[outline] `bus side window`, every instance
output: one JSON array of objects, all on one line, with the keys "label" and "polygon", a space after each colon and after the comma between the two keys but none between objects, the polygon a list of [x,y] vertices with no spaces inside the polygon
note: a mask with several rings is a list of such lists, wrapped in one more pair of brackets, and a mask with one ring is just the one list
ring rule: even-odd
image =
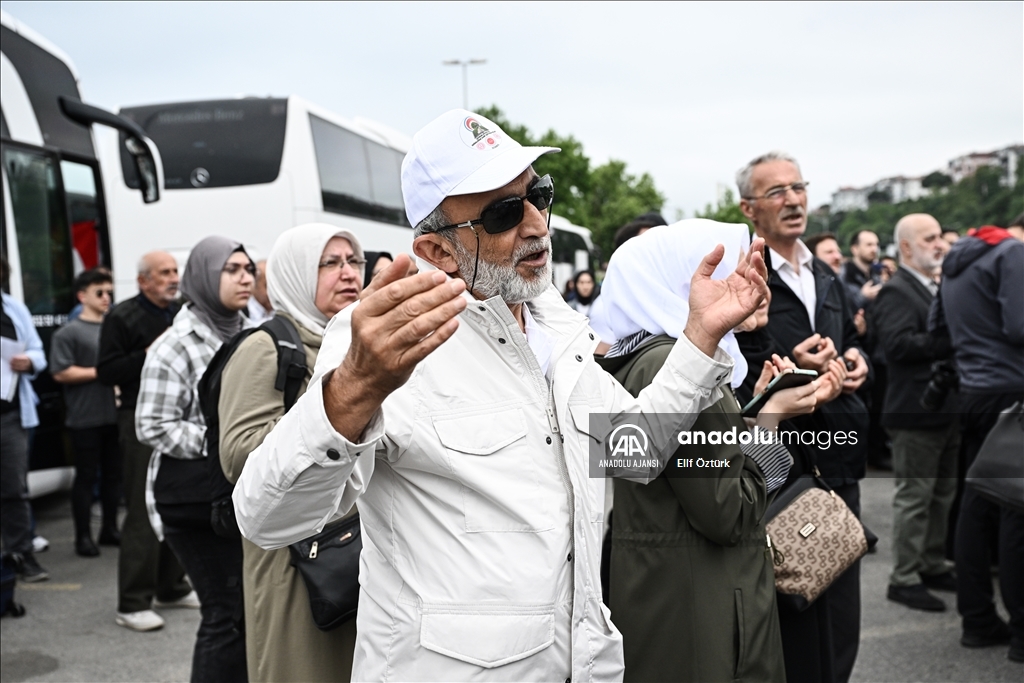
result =
[{"label": "bus side window", "polygon": [[401,225],[408,225],[401,193],[401,153],[366,139],[356,133],[331,123],[311,114],[310,121],[321,186],[324,210],[332,212]]},{"label": "bus side window", "polygon": [[73,249],[74,270],[76,274],[84,270],[93,268],[101,264],[101,246],[99,236],[99,209],[98,205],[95,173],[93,168],[85,164],[63,159],[60,163],[70,218],[71,238]]}]

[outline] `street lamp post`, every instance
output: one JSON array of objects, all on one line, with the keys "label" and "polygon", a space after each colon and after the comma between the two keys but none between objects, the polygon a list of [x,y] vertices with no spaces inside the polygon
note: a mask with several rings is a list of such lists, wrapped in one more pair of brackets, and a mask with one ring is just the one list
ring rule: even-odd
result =
[{"label": "street lamp post", "polygon": [[441,64],[451,66],[462,66],[463,96],[463,101],[464,109],[468,109],[468,66],[485,64],[487,59],[474,59],[464,60],[453,59],[446,60]]}]

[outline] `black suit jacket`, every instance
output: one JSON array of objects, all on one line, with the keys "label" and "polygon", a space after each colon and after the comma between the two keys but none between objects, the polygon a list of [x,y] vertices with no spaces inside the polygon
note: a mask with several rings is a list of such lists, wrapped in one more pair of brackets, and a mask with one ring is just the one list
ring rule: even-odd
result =
[{"label": "black suit jacket", "polygon": [[[858,348],[870,366],[867,356],[860,348],[849,302],[842,283],[828,265],[815,257],[812,262],[816,293],[815,324],[813,331],[805,305],[787,284],[776,274],[767,249],[765,254],[772,297],[768,324],[760,330],[735,335],[750,367],[744,386],[749,393],[760,374],[763,361],[775,353],[793,358],[793,348],[816,332],[832,339],[840,356],[849,348]],[[822,406],[812,414],[781,423],[780,432],[790,430],[815,435],[815,444],[787,442],[796,462],[789,478],[797,476],[817,465],[826,481],[833,486],[853,483],[864,477],[866,467],[868,418],[866,407],[856,394],[842,394],[835,400]],[[833,439],[838,432],[854,433],[853,439],[843,439],[844,443],[836,445]],[[823,446],[827,434],[829,442]]]},{"label": "black suit jacket", "polygon": [[947,358],[951,355],[951,346],[947,336],[928,333],[928,315],[934,296],[906,268],[900,267],[890,280],[880,291],[872,307],[871,316],[888,363],[888,380],[882,417],[883,426],[892,428],[921,429],[948,425],[955,407],[955,392],[951,392],[941,411],[931,413],[920,406],[919,400],[931,377],[931,365],[934,361]]}]

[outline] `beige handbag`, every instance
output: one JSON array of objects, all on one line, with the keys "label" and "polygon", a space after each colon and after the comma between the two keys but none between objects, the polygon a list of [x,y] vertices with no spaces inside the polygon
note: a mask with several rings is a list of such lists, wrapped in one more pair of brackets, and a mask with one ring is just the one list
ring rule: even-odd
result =
[{"label": "beige handbag", "polygon": [[775,583],[780,602],[787,602],[797,610],[803,611],[842,574],[869,550],[869,539],[877,540],[865,528],[840,497],[827,487],[816,475],[803,475],[779,495],[767,511],[767,544],[775,565]]}]

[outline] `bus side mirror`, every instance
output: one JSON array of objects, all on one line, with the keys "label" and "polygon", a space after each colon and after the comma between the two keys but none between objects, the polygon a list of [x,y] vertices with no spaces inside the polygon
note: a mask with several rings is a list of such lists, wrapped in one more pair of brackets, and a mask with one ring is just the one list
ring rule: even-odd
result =
[{"label": "bus side mirror", "polygon": [[159,200],[159,186],[156,169],[156,162],[153,154],[145,140],[127,134],[124,141],[126,148],[131,155],[136,167],[137,175],[140,180],[140,189],[142,193],[144,203],[151,203]]},{"label": "bus side mirror", "polygon": [[160,196],[159,181],[155,152],[155,146],[138,124],[126,118],[85,103],[60,96],[59,101],[62,111],[69,119],[86,126],[97,124],[109,126],[125,133],[125,145],[135,164],[144,203],[158,202]]}]

